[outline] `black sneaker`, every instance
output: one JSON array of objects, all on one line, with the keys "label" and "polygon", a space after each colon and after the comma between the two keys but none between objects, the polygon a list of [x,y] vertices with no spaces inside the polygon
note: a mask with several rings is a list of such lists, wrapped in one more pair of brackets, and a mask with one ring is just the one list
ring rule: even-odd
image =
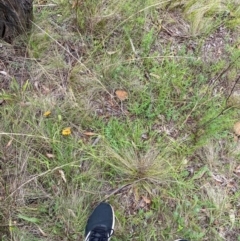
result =
[{"label": "black sneaker", "polygon": [[87,223],[85,231],[85,241],[109,241],[114,231],[114,226],[115,220],[113,208],[107,203],[100,203],[93,211],[88,220]]}]

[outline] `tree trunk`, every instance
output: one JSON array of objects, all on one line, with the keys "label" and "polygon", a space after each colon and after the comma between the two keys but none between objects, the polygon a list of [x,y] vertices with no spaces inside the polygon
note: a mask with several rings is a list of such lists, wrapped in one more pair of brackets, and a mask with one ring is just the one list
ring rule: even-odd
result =
[{"label": "tree trunk", "polygon": [[31,26],[31,21],[33,16],[32,9],[32,1],[34,0],[0,0],[0,38],[4,39],[7,42],[11,43],[14,37],[29,30]]}]

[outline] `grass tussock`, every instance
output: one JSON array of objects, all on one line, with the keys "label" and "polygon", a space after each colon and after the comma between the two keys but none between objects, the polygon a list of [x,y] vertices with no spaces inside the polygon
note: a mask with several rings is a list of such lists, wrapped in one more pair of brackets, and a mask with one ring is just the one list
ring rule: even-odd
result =
[{"label": "grass tussock", "polygon": [[[116,227],[114,240],[173,240],[181,237],[191,240],[239,240],[239,143],[234,140],[233,125],[239,118],[239,7],[236,1],[162,1],[80,1],[36,1],[34,8],[34,22],[32,32],[28,39],[16,39],[15,50],[24,41],[24,54],[12,59],[7,52],[1,52],[4,72],[0,72],[1,81],[0,104],[0,199],[0,236],[2,240],[83,240],[86,220],[93,207],[99,202],[105,200],[114,205],[116,216]],[[115,93],[120,90],[126,94],[123,100]],[[5,50],[16,51],[3,43]]]}]

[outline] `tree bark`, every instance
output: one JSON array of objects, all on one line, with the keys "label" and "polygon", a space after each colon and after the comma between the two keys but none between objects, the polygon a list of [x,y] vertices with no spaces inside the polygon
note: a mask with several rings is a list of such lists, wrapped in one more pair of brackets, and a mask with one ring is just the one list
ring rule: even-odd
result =
[{"label": "tree bark", "polygon": [[0,38],[4,39],[7,42],[11,43],[14,38],[15,37],[20,34],[23,33],[27,32],[31,27],[31,21],[33,17],[32,0],[0,0]]}]

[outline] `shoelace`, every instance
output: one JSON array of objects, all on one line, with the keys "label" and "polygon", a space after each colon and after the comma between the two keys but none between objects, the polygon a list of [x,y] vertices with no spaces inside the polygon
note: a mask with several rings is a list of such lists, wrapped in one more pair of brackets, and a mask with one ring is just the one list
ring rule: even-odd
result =
[{"label": "shoelace", "polygon": [[90,235],[88,241],[108,241],[111,236],[113,235],[114,231],[113,229],[108,230],[104,227],[97,227],[92,230]]}]

